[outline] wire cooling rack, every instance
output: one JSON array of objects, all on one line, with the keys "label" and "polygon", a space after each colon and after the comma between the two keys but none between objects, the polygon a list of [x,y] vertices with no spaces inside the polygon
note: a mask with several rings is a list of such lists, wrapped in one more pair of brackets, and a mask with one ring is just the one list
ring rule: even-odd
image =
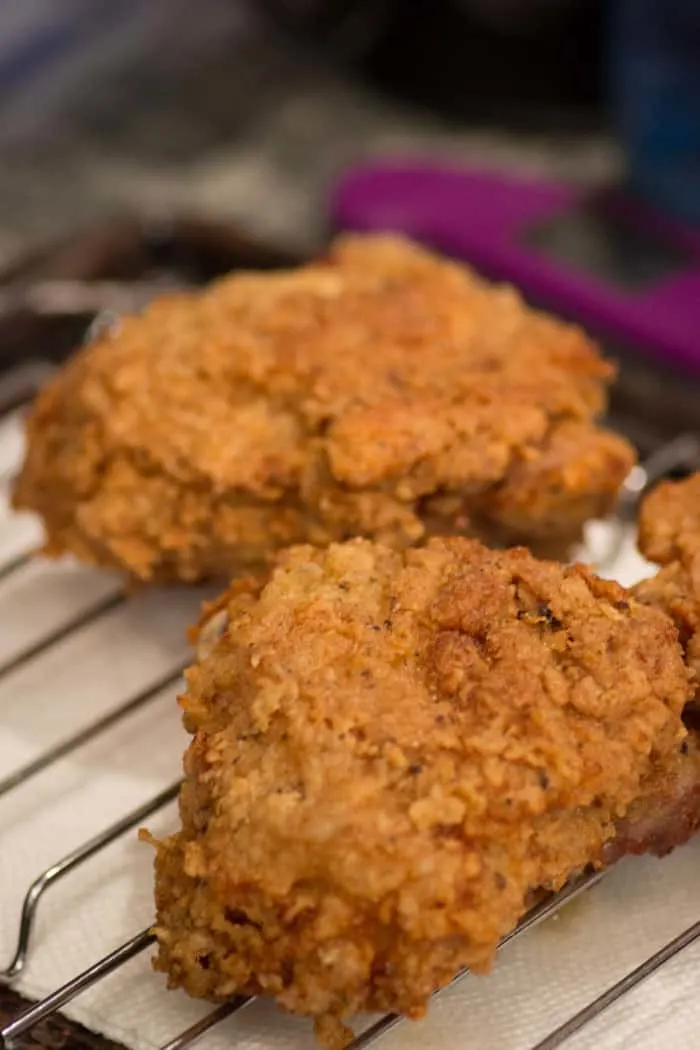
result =
[{"label": "wire cooling rack", "polygon": [[[24,977],[41,957],[47,938],[46,912],[54,925],[61,925],[61,909],[48,907],[60,883],[70,896],[71,878],[144,823],[169,813],[180,786],[177,772],[183,745],[173,698],[188,656],[183,644],[185,625],[193,620],[201,593],[170,591],[168,595],[125,597],[118,579],[72,566],[58,567],[31,561],[31,551],[40,537],[36,521],[12,514],[8,506],[9,482],[22,456],[21,407],[48,372],[43,366],[33,366],[7,374],[0,383],[0,709],[16,746],[0,771],[0,828],[4,805],[20,802],[19,841],[2,847],[1,878],[12,875],[13,849],[25,866],[36,857],[36,875],[17,897],[0,884],[2,914],[18,931],[10,959],[0,961],[0,981],[32,992],[33,982]],[[5,1047],[21,1045],[22,1037],[40,1021],[62,1009],[146,952],[154,940],[148,928],[135,929],[122,943],[106,945],[106,954],[9,1022],[1,1032]],[[626,525],[645,486],[667,473],[690,470],[700,462],[700,450],[696,438],[685,436],[656,450],[628,479],[618,521],[607,526],[595,557],[611,575],[626,541]],[[682,931],[531,1046],[531,1050],[554,1050],[700,937],[700,920]],[[162,1039],[163,1050],[184,1050],[251,1004],[249,998],[237,997],[216,1008],[205,1008],[177,1036]],[[600,873],[582,875],[556,896],[537,906],[503,943],[512,942],[559,911],[602,878]],[[156,768],[161,781],[169,770],[173,778],[129,809],[129,776],[131,765],[148,773],[141,778],[142,788]],[[389,1014],[371,1022],[353,1041],[351,1050],[362,1050],[376,1044],[402,1020]],[[61,794],[65,827],[47,826],[42,808]],[[142,747],[144,719],[158,720],[161,748]],[[99,822],[86,822],[80,803],[91,796],[103,800]],[[70,695],[81,715],[68,724],[57,694]],[[73,779],[55,779],[67,762],[73,762]],[[100,879],[123,876],[102,865]],[[70,845],[64,852],[55,852],[57,840]],[[230,1031],[228,1046],[237,1046],[235,1031]],[[128,915],[121,915],[121,928],[128,928]],[[32,702],[32,718],[27,718],[26,704]],[[28,747],[24,734],[35,736]]]}]

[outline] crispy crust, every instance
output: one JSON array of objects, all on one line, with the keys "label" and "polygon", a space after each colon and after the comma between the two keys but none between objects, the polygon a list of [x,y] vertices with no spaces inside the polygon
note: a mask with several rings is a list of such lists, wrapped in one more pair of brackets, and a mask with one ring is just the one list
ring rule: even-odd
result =
[{"label": "crispy crust", "polygon": [[401,554],[360,539],[320,552],[307,547],[287,552],[269,583],[253,582],[210,611],[201,662],[190,670],[183,708],[193,739],[184,762],[187,776],[181,797],[182,830],[156,847],[158,968],[196,997],[223,998],[236,992],[272,994],[284,1008],[315,1017],[326,1042],[344,1042],[339,1020],[360,1010],[396,1010],[417,1018],[432,993],[464,966],[488,970],[499,938],[515,925],[536,889],[553,890],[587,863],[604,863],[604,850],[633,802],[663,786],[684,737],[681,716],[689,685],[673,625],[660,611],[645,608],[615,584],[601,581],[584,569],[536,561],[526,550],[493,553],[475,541],[449,538]]},{"label": "crispy crust", "polygon": [[691,692],[682,717],[691,731],[675,766],[669,767],[668,775],[653,798],[639,799],[618,829],[617,839],[610,854],[650,851],[663,854],[684,842],[700,828],[700,475],[694,475],[680,482],[662,482],[642,503],[639,522],[639,545],[644,555],[662,566],[656,575],[637,584],[631,591],[638,601],[663,611],[675,624],[686,664],[691,674]]},{"label": "crispy crust", "polygon": [[639,546],[646,557],[662,566],[657,575],[638,584],[634,591],[638,600],[661,609],[670,616],[676,625],[687,662],[694,674],[696,689],[694,701],[689,705],[689,711],[700,713],[700,474],[695,474],[680,482],[662,482],[644,501],[640,512],[639,529]]},{"label": "crispy crust", "polygon": [[660,483],[642,503],[639,520],[639,544],[643,554],[652,561],[663,566],[678,560],[687,554],[700,553],[700,472],[680,481],[668,481]]},{"label": "crispy crust", "polygon": [[695,698],[689,706],[698,707],[698,692],[700,688],[700,548],[696,554],[686,554],[681,560],[673,561],[661,569],[656,576],[642,582],[633,589],[636,598],[647,605],[657,607],[667,613],[676,625],[686,661],[694,675]]},{"label": "crispy crust", "polygon": [[39,397],[28,420],[28,455],[14,492],[15,507],[39,512],[47,527],[46,554],[74,553],[84,560],[124,570],[147,581],[230,575],[265,558],[270,550],[300,541],[318,544],[364,534],[400,548],[421,539],[427,531],[494,530],[508,538],[574,537],[585,518],[608,510],[634,457],[628,442],[595,426],[614,372],[580,330],[529,309],[512,289],[489,285],[467,270],[394,237],[353,237],[339,241],[326,259],[288,273],[234,275],[202,293],[165,298],[77,354]]}]

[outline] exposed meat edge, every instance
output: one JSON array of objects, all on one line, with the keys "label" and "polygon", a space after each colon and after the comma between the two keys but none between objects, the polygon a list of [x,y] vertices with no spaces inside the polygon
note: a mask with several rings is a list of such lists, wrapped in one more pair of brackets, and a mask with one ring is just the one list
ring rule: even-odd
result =
[{"label": "exposed meat edge", "polygon": [[616,837],[605,847],[604,860],[606,864],[611,864],[625,855],[649,853],[659,856],[663,856],[684,843],[700,828],[700,732],[691,730],[684,752],[679,758],[677,771],[669,777],[661,792],[641,799],[634,803],[618,827]]}]

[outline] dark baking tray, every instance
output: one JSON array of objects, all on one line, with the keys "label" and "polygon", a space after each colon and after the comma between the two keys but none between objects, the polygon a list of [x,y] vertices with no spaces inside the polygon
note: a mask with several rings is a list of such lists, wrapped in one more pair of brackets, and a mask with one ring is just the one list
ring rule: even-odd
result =
[{"label": "dark baking tray", "polygon": [[[54,243],[29,250],[0,273],[0,293],[53,281],[102,282],[156,282],[167,280],[176,284],[200,284],[229,271],[239,269],[268,269],[297,264],[300,260],[296,253],[256,241],[233,225],[179,215],[170,221],[117,217],[100,226],[78,231]],[[91,318],[89,313],[61,314],[6,307],[0,313],[0,368],[6,368],[29,358],[60,359],[79,343]]]},{"label": "dark baking tray", "polygon": [[[156,282],[166,279],[174,284],[197,285],[236,269],[272,269],[294,265],[303,260],[291,250],[254,239],[235,225],[191,216],[176,216],[167,221],[118,216],[100,226],[75,232],[59,241],[30,250],[0,273],[0,292],[50,281],[105,282]],[[679,434],[697,429],[700,412],[700,384],[662,369],[632,351],[619,352],[620,376],[612,397],[609,422],[634,441],[643,457]],[[19,308],[0,313],[0,371],[31,361],[60,361],[81,341],[94,316],[92,312],[65,314]],[[113,1050],[117,1045],[59,1016],[35,1026],[19,1045],[59,1050]],[[28,1005],[13,990],[0,986],[0,1027]]]}]

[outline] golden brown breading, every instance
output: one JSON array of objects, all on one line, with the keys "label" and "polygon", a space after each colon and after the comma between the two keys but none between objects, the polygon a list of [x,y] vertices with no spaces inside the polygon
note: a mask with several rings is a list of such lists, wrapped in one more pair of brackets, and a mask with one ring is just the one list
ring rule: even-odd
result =
[{"label": "golden brown breading", "polygon": [[680,481],[666,481],[659,484],[643,501],[639,517],[639,544],[643,554],[652,561],[660,565],[667,565],[687,553],[692,553],[700,549],[700,472]]},{"label": "golden brown breading", "polygon": [[694,475],[680,482],[662,482],[643,502],[640,513],[639,542],[642,553],[662,566],[657,574],[633,587],[633,593],[639,601],[662,610],[672,619],[676,627],[686,663],[691,672],[692,693],[684,710],[684,720],[690,731],[678,771],[664,796],[674,800],[670,808],[663,799],[656,804],[639,804],[632,810],[629,827],[620,828],[618,848],[633,852],[636,844],[648,842],[651,835],[659,852],[684,841],[700,827],[700,475]]},{"label": "golden brown breading", "polygon": [[[673,620],[677,627],[688,665],[695,674],[696,689],[700,694],[700,473],[679,482],[662,482],[644,501],[641,508],[639,524],[639,544],[643,554],[663,567],[656,576],[638,584],[634,591],[640,601],[663,609]],[[698,707],[698,694],[693,707]]]},{"label": "golden brown breading", "polygon": [[588,515],[606,512],[634,458],[628,442],[594,425],[614,371],[580,330],[529,309],[511,288],[491,286],[466,269],[394,237],[352,237],[337,242],[327,258],[292,272],[234,275],[202,293],[167,297],[78,353],[39,397],[28,421],[28,455],[14,493],[15,506],[41,513],[48,533],[46,552],[54,556],[69,551],[90,562],[123,569],[145,580],[227,576],[266,557],[270,550],[300,541],[320,544],[364,534],[400,548],[421,539],[428,525],[437,532],[489,527],[525,538],[556,534],[572,538]]},{"label": "golden brown breading", "polygon": [[267,992],[288,1010],[313,1016],[324,1039],[339,1038],[340,1020],[362,1010],[393,1010],[418,1018],[435,988],[445,985],[465,964],[480,972],[489,968],[499,939],[517,923],[532,890],[556,888],[587,863],[603,863],[605,846],[637,797],[654,794],[676,760],[685,735],[680,715],[690,687],[673,626],[664,614],[635,602],[623,589],[580,568],[536,561],[525,549],[496,554],[475,541],[454,537],[400,553],[360,539],[320,551],[304,546],[285,553],[269,583],[238,588],[206,613],[201,661],[188,672],[188,691],[182,699],[187,727],[195,735],[185,759],[186,779],[180,799],[182,830],[157,846],[156,871],[158,961],[170,984],[207,998]]},{"label": "golden brown breading", "polygon": [[700,687],[700,547],[695,554],[689,553],[661,568],[657,575],[638,584],[633,589],[636,598],[645,604],[659,608],[669,615],[676,625],[687,663],[695,675],[696,693]]},{"label": "golden brown breading", "polygon": [[605,515],[617,495],[610,487],[625,467],[622,462],[620,441],[617,435],[591,427],[589,421],[564,421],[554,428],[534,458],[525,458],[513,467],[504,482],[484,499],[484,508],[492,519],[509,529],[512,535],[530,535],[539,539],[569,531],[572,519],[579,522]]}]

